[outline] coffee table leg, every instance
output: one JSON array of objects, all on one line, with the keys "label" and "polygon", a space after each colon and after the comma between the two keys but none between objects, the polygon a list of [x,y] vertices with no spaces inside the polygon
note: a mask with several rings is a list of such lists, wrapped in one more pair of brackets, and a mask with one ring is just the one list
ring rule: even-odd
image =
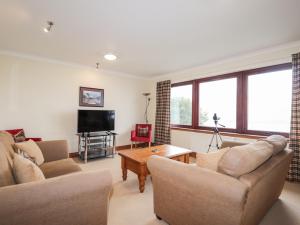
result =
[{"label": "coffee table leg", "polygon": [[122,169],[122,175],[123,181],[126,181],[127,179],[127,169]]},{"label": "coffee table leg", "polygon": [[139,189],[141,193],[143,193],[145,188],[145,182],[146,178],[145,175],[138,175],[139,183]]},{"label": "coffee table leg", "polygon": [[123,156],[121,160],[122,166],[122,176],[124,182],[127,178],[127,173],[126,162],[124,157]]},{"label": "coffee table leg", "polygon": [[185,154],[184,158],[184,162],[188,164],[189,164],[189,154]]}]

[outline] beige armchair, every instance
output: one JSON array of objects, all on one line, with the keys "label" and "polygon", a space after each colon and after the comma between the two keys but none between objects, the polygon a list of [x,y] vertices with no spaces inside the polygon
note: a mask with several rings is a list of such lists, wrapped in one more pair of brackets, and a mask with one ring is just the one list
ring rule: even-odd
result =
[{"label": "beige armchair", "polygon": [[161,219],[172,225],[257,225],[278,198],[282,190],[291,159],[292,153],[290,149],[286,149],[269,159],[255,170],[238,178],[193,165],[186,164],[157,156],[152,156],[148,161],[147,165],[152,177],[154,196],[154,212],[160,220]]},{"label": "beige armchair", "polygon": [[63,224],[68,225],[106,225],[107,223],[109,196],[112,189],[112,178],[110,172],[106,170],[104,171],[82,172],[79,166],[72,159],[68,158],[68,147],[66,141],[47,141],[39,142],[38,144],[42,151],[45,161],[40,167],[47,179],[42,181],[31,182],[22,184],[15,184],[11,170],[11,151],[9,143],[12,140],[5,138],[3,134],[0,134],[0,225],[59,225]]}]

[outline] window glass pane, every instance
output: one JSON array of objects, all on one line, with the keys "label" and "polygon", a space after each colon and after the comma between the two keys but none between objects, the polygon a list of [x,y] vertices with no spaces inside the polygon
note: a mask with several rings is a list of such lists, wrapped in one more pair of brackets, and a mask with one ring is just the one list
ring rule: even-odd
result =
[{"label": "window glass pane", "polygon": [[199,83],[199,126],[215,126],[213,118],[215,112],[219,118],[220,117],[219,123],[229,128],[236,128],[236,115],[237,93],[237,78],[229,78],[231,79],[226,79],[215,81]]},{"label": "window glass pane", "polygon": [[248,76],[248,130],[269,131],[285,132],[289,132],[290,128],[291,107],[292,87],[292,70],[282,70],[284,71],[279,71]]},{"label": "window glass pane", "polygon": [[186,125],[192,125],[192,85],[183,85],[185,86],[172,87],[171,90],[171,124]]}]

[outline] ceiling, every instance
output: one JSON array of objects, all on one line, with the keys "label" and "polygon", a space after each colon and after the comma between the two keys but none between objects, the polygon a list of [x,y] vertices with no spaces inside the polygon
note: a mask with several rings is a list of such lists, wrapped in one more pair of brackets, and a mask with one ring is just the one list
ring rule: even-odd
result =
[{"label": "ceiling", "polygon": [[[91,66],[99,61],[102,69],[117,71],[143,77],[151,77],[209,63],[227,58],[294,41],[300,40],[300,0],[294,0],[154,0],[148,1],[140,0],[17,0],[0,0],[0,49],[17,52]],[[118,56],[118,60],[114,62],[104,61],[103,54],[113,52]],[[53,31],[49,33],[42,32],[47,20],[52,20],[55,24]]]}]

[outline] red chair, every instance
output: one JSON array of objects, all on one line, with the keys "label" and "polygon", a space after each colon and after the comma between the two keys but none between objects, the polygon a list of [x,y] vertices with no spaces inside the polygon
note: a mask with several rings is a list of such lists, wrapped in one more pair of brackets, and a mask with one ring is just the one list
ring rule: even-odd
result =
[{"label": "red chair", "polygon": [[12,130],[6,130],[6,132],[10,133],[13,137],[16,142],[19,142],[31,140],[36,141],[34,142],[42,141],[42,138],[37,137],[33,138],[35,137],[27,138],[25,137],[25,133],[23,129],[14,129]]},{"label": "red chair", "polygon": [[151,147],[151,141],[152,125],[150,124],[136,124],[135,130],[131,131],[131,150],[134,142],[136,146],[136,142],[148,143],[148,146]]}]

